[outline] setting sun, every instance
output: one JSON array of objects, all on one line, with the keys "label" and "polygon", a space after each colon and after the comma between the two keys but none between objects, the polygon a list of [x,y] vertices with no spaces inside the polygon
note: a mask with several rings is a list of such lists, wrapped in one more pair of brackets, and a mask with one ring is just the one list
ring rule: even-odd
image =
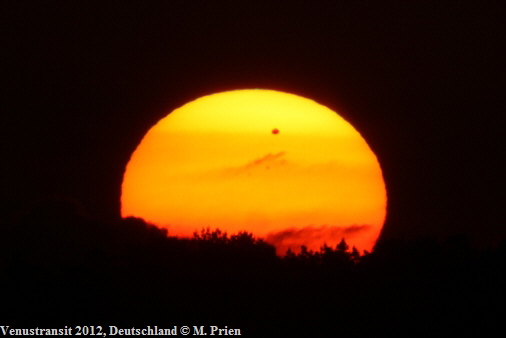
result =
[{"label": "setting sun", "polygon": [[334,246],[343,239],[360,250],[371,250],[380,233],[386,214],[386,192],[382,174],[377,158],[360,134],[346,121],[332,110],[309,99],[278,91],[258,89],[245,89],[213,94],[199,98],[173,111],[149,130],[133,154],[126,168],[122,185],[121,206],[122,216],[137,216],[166,229],[171,236],[188,237],[201,228],[218,228],[231,234],[241,231],[248,231],[276,246],[278,254],[282,254],[290,247],[297,252],[302,244],[317,250],[325,243]]}]

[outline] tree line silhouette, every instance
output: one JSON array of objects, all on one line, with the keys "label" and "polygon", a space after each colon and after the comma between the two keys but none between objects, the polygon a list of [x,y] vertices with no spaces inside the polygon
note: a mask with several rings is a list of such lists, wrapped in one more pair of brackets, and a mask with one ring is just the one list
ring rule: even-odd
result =
[{"label": "tree line silhouette", "polygon": [[205,228],[186,239],[172,237],[166,231],[137,218],[127,218],[109,222],[90,219],[72,203],[64,199],[40,204],[16,219],[2,223],[0,237],[0,273],[1,325],[59,325],[146,326],[217,325],[240,328],[244,335],[260,337],[294,335],[320,336],[330,334],[353,337],[393,333],[412,335],[424,332],[483,332],[501,323],[506,281],[506,240],[497,248],[483,249],[473,248],[466,236],[455,236],[442,242],[427,237],[409,241],[397,240],[380,240],[372,253],[362,253],[348,246],[344,238],[336,247],[322,246],[318,252],[302,247],[298,254],[290,250],[283,258],[276,255],[274,247],[246,232],[230,235],[217,229]]}]

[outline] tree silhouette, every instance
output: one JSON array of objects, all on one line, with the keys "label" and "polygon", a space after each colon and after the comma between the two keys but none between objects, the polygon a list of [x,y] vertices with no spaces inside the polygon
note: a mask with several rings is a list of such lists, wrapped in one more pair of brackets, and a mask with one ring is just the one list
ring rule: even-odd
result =
[{"label": "tree silhouette", "polygon": [[311,334],[309,328],[316,325],[330,334],[335,333],[335,321],[352,330],[342,329],[345,336],[369,336],[391,329],[410,330],[428,322],[435,328],[456,323],[479,323],[482,318],[492,321],[495,314],[491,306],[499,307],[506,279],[506,241],[497,249],[480,250],[471,246],[468,238],[460,236],[441,242],[430,239],[416,239],[411,241],[385,240],[378,242],[373,252],[361,254],[355,247],[350,248],[344,239],[334,247],[325,244],[316,252],[303,246],[298,254],[288,249],[284,257],[277,257],[273,246],[247,232],[230,235],[218,229],[203,229],[190,238],[172,238],[166,231],[137,218],[130,217],[112,222],[97,221],[72,210],[67,204],[56,202],[30,210],[15,223],[5,224],[0,233],[0,297],[4,309],[9,309],[1,317],[11,321],[33,317],[43,321],[58,318],[69,321],[87,319],[99,322],[137,322],[141,325],[170,319],[182,323],[192,318],[203,323],[230,320],[244,328],[261,333],[281,323],[285,331],[276,334]]}]

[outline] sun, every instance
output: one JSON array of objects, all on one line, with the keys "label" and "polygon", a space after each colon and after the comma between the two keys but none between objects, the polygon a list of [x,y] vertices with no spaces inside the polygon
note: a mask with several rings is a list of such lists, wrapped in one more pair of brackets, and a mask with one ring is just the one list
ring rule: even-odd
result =
[{"label": "sun", "polygon": [[167,229],[171,236],[188,237],[201,228],[218,228],[231,234],[241,231],[248,231],[276,246],[278,254],[283,254],[290,247],[297,252],[302,244],[317,251],[324,243],[333,246],[343,239],[360,250],[371,250],[382,229],[386,214],[386,190],[381,169],[376,156],[358,131],[334,111],[312,100],[292,94],[267,89],[244,89],[217,93],[196,99],[171,112],[148,131],[132,155],[124,173],[121,198],[121,213],[123,217],[136,216]]}]

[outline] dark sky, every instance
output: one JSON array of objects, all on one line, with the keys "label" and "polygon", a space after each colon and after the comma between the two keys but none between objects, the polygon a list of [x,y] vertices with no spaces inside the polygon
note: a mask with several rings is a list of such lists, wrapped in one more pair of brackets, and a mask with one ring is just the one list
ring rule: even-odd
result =
[{"label": "dark sky", "polygon": [[389,197],[388,221],[383,235],[387,237],[446,236],[460,232],[469,233],[478,243],[487,244],[506,236],[503,216],[498,214],[504,204],[504,193],[499,191],[500,160],[503,156],[501,115],[505,113],[504,92],[504,14],[500,9],[500,2],[430,1],[253,1],[218,2],[214,1],[110,2],[3,1],[1,5],[2,81],[2,139],[1,212],[6,216],[42,197],[53,194],[68,196],[80,201],[95,218],[112,218],[119,215],[119,199],[122,174],[129,157],[146,131],[169,111],[199,96],[225,90],[244,88],[268,88],[294,93],[311,98],[336,110],[360,131],[378,157],[384,173]]}]

